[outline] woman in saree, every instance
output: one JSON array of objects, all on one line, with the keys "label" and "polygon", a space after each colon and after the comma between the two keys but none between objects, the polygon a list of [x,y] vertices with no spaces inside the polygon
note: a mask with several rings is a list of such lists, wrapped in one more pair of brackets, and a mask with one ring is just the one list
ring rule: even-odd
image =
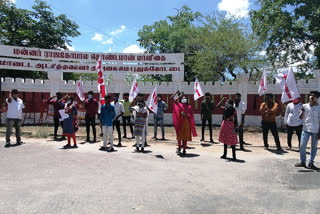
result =
[{"label": "woman in saree", "polygon": [[[173,100],[173,122],[175,129],[178,143],[177,154],[181,154],[181,150],[183,147],[183,151],[182,154],[185,155],[186,153],[187,143],[188,141],[192,141],[192,135],[193,137],[197,136],[197,132],[196,132],[194,116],[192,107],[188,102],[188,98],[178,91],[176,93],[172,95],[171,99]],[[177,97],[175,96],[178,95]]]}]

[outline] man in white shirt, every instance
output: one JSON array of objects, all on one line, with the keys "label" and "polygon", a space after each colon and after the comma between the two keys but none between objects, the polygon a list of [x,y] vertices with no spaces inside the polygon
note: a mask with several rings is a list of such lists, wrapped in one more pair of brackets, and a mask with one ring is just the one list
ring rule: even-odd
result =
[{"label": "man in white shirt", "polygon": [[302,126],[302,121],[299,117],[301,112],[302,104],[299,98],[296,99],[292,101],[294,102],[288,104],[286,108],[284,121],[287,126],[287,139],[288,149],[291,150],[292,146],[292,136],[294,132],[295,131],[298,137],[299,145],[299,149],[300,147],[300,142],[303,125]]},{"label": "man in white shirt", "polygon": [[122,146],[121,141],[121,137],[120,122],[120,118],[124,113],[124,107],[122,103],[118,101],[119,97],[119,94],[114,94],[114,101],[110,104],[115,107],[114,108],[116,113],[116,116],[113,121],[113,130],[115,126],[118,134],[118,138],[119,142],[117,146],[121,147]]},{"label": "man in white shirt", "polygon": [[5,147],[10,147],[10,137],[12,130],[13,125],[15,127],[16,135],[16,142],[17,146],[22,144],[21,137],[22,109],[25,107],[22,100],[18,97],[18,91],[17,89],[13,89],[6,100],[8,107],[6,118],[7,118],[6,140],[6,144]]},{"label": "man in white shirt", "polygon": [[316,91],[311,91],[309,97],[309,103],[303,105],[303,106],[301,110],[300,119],[304,120],[303,121],[303,127],[301,139],[300,154],[300,162],[294,165],[297,167],[306,167],[306,148],[310,135],[311,137],[311,149],[310,158],[309,162],[308,167],[312,169],[318,169],[314,164],[314,160],[317,153],[318,135],[319,131],[320,115],[320,107],[317,101],[320,95],[320,92]]},{"label": "man in white shirt", "polygon": [[235,96],[234,108],[236,109],[238,125],[239,129],[239,136],[240,150],[245,150],[244,147],[243,131],[243,127],[245,119],[245,113],[247,109],[247,106],[245,102],[241,100],[241,95],[240,93],[236,93]]}]

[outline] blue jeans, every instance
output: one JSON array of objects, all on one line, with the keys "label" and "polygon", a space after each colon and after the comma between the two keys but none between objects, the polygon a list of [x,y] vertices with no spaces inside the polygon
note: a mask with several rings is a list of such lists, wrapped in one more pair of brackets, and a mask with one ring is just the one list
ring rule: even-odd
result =
[{"label": "blue jeans", "polygon": [[301,163],[305,163],[306,161],[306,149],[309,138],[311,135],[311,146],[310,163],[314,163],[314,161],[317,151],[318,137],[318,133],[314,133],[303,131],[302,130],[301,140],[300,153],[300,157]]}]

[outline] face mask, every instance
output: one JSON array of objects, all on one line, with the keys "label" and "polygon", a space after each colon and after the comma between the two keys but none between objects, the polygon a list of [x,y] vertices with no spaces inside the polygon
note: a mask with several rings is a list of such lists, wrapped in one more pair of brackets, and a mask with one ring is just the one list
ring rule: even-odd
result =
[{"label": "face mask", "polygon": [[68,100],[67,103],[70,104],[71,104],[71,100]]},{"label": "face mask", "polygon": [[160,98],[156,99],[159,101],[162,99]]},{"label": "face mask", "polygon": [[187,103],[187,98],[186,100],[185,98],[180,101],[183,103]]},{"label": "face mask", "polygon": [[90,99],[94,96],[90,94],[88,96],[89,100]]}]

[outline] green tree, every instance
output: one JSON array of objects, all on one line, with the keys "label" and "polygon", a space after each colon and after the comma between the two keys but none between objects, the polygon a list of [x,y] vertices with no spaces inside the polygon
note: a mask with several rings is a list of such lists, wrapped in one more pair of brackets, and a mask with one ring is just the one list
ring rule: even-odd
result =
[{"label": "green tree", "polygon": [[306,62],[303,64],[309,68],[320,67],[320,48],[319,44],[320,40],[320,7],[319,0],[257,0],[257,4],[259,5],[259,9],[250,11],[251,19],[255,33],[259,36],[260,40],[264,43],[266,50],[271,62],[276,66],[286,66],[293,63],[300,62]]},{"label": "green tree", "polygon": [[[32,11],[17,8],[14,4],[4,2],[0,2],[0,44],[18,46],[52,49],[62,49],[67,50],[67,45],[71,44],[70,38],[72,38],[80,35],[77,24],[67,18],[66,15],[61,15],[55,16],[52,12],[50,7],[44,1],[36,0]],[[31,72],[24,72],[12,70],[3,70],[1,75],[5,76],[25,78],[31,78],[35,79],[40,78],[46,78],[47,74],[43,72],[39,72],[35,71]]]},{"label": "green tree", "polygon": [[185,57],[185,81],[193,81],[196,76],[201,80],[206,81],[214,81],[219,80],[232,79],[236,77],[236,73],[243,72],[250,72],[254,69],[259,70],[259,68],[264,61],[258,54],[261,50],[258,42],[249,26],[245,26],[241,20],[226,17],[226,15],[217,13],[217,16],[204,16],[198,12],[194,12],[186,6],[183,6],[178,12],[176,16],[167,16],[168,20],[161,20],[156,22],[150,26],[145,26],[139,32],[139,41],[141,46],[151,53],[184,53]]},{"label": "green tree", "polygon": [[[187,38],[191,37],[195,34],[194,27],[195,23],[202,15],[198,12],[193,12],[188,6],[184,6],[180,9],[177,9],[177,16],[168,16],[167,19],[169,20],[161,20],[156,22],[152,25],[148,26],[148,25],[143,26],[143,29],[138,32],[140,45],[141,46],[146,49],[148,53],[184,53],[185,57],[185,80],[193,80],[194,76],[192,73],[192,65],[190,61],[186,60],[191,53],[189,52],[192,50],[187,50]],[[167,79],[156,78],[163,81]]]},{"label": "green tree", "polygon": [[217,13],[215,16],[210,16],[204,17],[201,23],[201,26],[197,27],[195,37],[189,38],[187,44],[194,49],[194,54],[188,58],[193,61],[193,71],[198,77],[204,81],[210,81],[231,79],[235,79],[238,73],[248,73],[259,69],[265,65],[265,59],[259,54],[261,48],[257,40],[248,25],[244,24],[243,20],[236,19],[231,17],[226,17],[226,15]]}]

